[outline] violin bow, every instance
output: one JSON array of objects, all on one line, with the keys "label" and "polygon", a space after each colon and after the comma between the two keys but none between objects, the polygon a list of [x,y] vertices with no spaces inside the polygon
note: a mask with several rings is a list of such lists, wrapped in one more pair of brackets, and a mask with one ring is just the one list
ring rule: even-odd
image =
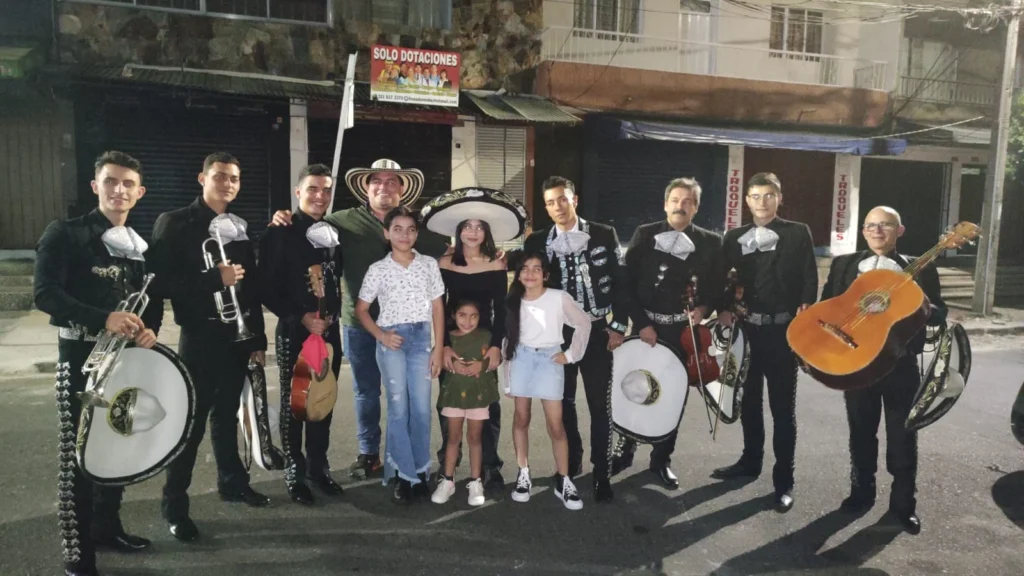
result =
[{"label": "violin bow", "polygon": [[[702,371],[700,366],[698,341],[696,338],[692,319],[688,319],[688,324],[692,339],[695,353],[694,363],[696,367],[698,375],[698,389],[705,406],[709,425],[709,433],[714,433],[714,427],[710,413],[710,407],[707,401],[707,393],[704,389],[704,385]],[[695,275],[691,277],[692,289],[692,293],[688,294],[688,298],[685,307],[688,317],[692,311],[691,305],[694,303],[697,286],[697,278]]]}]

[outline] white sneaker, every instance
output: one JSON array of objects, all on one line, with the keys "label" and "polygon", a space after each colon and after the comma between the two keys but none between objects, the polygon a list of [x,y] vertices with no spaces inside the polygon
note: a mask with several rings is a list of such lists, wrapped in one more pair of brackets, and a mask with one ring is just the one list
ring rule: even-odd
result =
[{"label": "white sneaker", "polygon": [[524,468],[520,468],[516,484],[516,487],[512,494],[512,499],[517,502],[524,503],[529,501],[530,497],[530,491],[532,487],[532,483],[528,467]]},{"label": "white sneaker", "polygon": [[438,483],[437,487],[431,498],[432,502],[439,504],[445,504],[454,494],[456,489],[453,480],[442,478]]},{"label": "white sneaker", "polygon": [[481,480],[477,479],[472,481],[467,484],[467,488],[469,493],[468,498],[468,504],[471,506],[482,506],[485,502],[484,489]]},{"label": "white sneaker", "polygon": [[579,497],[578,492],[574,484],[568,477],[560,476],[561,484],[561,489],[559,489],[556,481],[556,486],[555,495],[562,501],[566,508],[573,510],[579,510],[583,508],[583,503]]}]

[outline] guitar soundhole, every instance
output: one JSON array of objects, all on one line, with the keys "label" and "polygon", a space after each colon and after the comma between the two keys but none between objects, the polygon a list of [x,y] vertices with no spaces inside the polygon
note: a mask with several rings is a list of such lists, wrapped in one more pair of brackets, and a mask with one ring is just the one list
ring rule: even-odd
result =
[{"label": "guitar soundhole", "polygon": [[890,300],[888,296],[884,294],[871,293],[866,295],[860,300],[859,305],[861,311],[867,314],[880,314],[887,310],[890,304]]}]

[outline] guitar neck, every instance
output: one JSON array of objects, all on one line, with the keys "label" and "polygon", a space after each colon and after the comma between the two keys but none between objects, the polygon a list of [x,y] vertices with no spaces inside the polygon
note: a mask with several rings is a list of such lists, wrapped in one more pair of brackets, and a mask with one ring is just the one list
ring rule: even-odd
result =
[{"label": "guitar neck", "polygon": [[928,251],[923,254],[912,263],[905,268],[903,271],[913,277],[917,275],[922,269],[933,262],[946,248],[945,242],[940,242]]}]

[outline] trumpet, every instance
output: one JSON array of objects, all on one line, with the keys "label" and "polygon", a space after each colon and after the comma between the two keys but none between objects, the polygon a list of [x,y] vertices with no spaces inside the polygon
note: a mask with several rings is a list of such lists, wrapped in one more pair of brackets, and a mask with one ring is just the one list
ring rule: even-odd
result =
[{"label": "trumpet", "polygon": [[[85,404],[97,407],[109,407],[109,402],[103,397],[106,380],[118,357],[127,344],[133,340],[133,336],[123,336],[117,333],[105,330],[98,340],[83,366],[82,371],[88,378],[86,389],[78,394],[79,399]],[[121,301],[115,311],[120,312],[129,312],[141,317],[149,302],[149,296],[145,293],[154,276],[153,272],[145,275],[141,289],[137,292],[130,294],[125,300]]]},{"label": "trumpet", "polygon": [[[248,329],[243,319],[237,297],[235,286],[233,285],[227,288],[231,300],[225,304],[223,290],[215,293],[214,298],[220,321],[226,324],[235,323],[237,332],[235,341],[243,341],[253,337],[253,333]],[[219,250],[220,262],[227,262],[223,241],[219,229],[215,229],[215,234],[202,243],[202,249],[205,267],[204,272],[217,266],[212,252],[207,250],[207,243],[215,242]]]}]

